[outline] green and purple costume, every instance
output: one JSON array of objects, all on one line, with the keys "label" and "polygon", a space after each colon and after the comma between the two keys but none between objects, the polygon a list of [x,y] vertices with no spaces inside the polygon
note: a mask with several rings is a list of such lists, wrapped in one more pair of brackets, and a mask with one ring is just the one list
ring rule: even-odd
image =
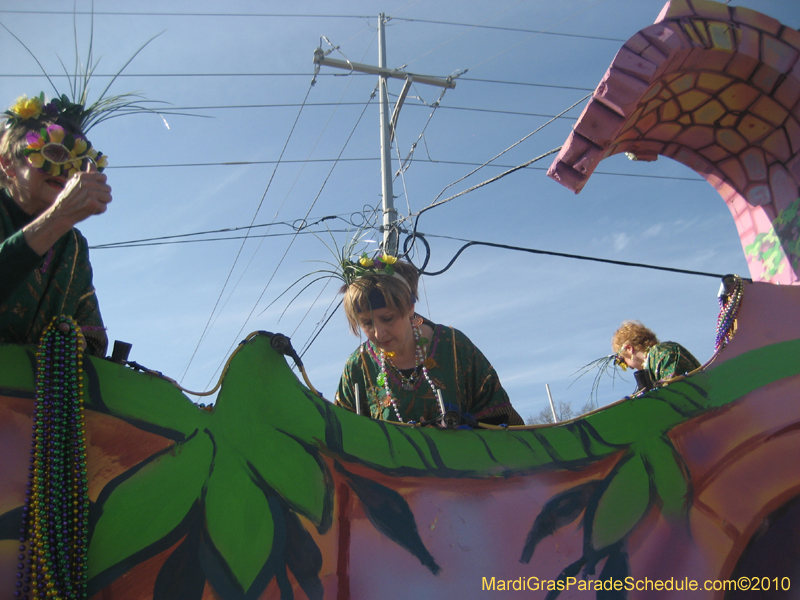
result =
[{"label": "green and purple costume", "polygon": [[61,315],[72,316],[81,327],[87,343],[87,353],[104,357],[107,347],[107,340],[94,289],[86,239],[74,228],[58,240],[43,258],[29,247],[21,230],[34,219],[21,210],[5,190],[0,190],[0,342],[20,344],[37,343],[53,317]]},{"label": "green and purple costume", "polygon": [[648,351],[646,363],[644,368],[650,373],[653,382],[666,379],[670,379],[677,376],[686,374],[701,366],[699,361],[685,348],[676,342],[664,342],[652,346]]},{"label": "green and purple costume", "polygon": [[[461,332],[455,329],[425,321],[434,330],[425,364],[431,381],[442,393],[446,411],[457,407],[461,414],[474,420],[497,424],[522,425],[523,421],[512,406],[495,370],[477,347]],[[360,388],[361,414],[382,420],[397,421],[397,417],[384,386],[377,382],[381,373],[380,352],[366,341],[347,360],[336,396],[336,404],[355,412],[355,384]],[[410,386],[408,377],[404,388],[403,380],[395,368],[387,361],[387,371],[389,388],[404,422],[433,420],[440,416],[438,401],[419,367]]]}]

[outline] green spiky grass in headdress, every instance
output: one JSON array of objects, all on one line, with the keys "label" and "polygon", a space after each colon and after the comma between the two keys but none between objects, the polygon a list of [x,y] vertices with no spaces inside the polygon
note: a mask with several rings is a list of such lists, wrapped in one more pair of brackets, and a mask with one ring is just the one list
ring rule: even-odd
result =
[{"label": "green spiky grass in headdress", "polygon": [[571,386],[585,375],[594,371],[594,375],[591,389],[589,395],[589,403],[596,407],[597,403],[597,397],[600,384],[605,375],[611,374],[612,382],[616,380],[617,368],[624,372],[628,369],[627,364],[623,361],[618,353],[614,353],[594,360],[580,368],[573,375],[578,375],[570,385]]},{"label": "green spiky grass in headdress", "polygon": [[[94,149],[84,135],[94,126],[111,118],[138,113],[151,113],[159,115],[169,129],[168,123],[162,114],[185,114],[166,109],[155,110],[151,105],[167,103],[144,99],[140,94],[131,92],[117,95],[107,95],[110,88],[122,72],[139,53],[160,34],[151,38],[136,51],[117,72],[96,100],[88,105],[89,83],[99,62],[93,60],[93,21],[86,62],[82,63],[78,49],[78,36],[75,32],[75,70],[71,75],[61,61],[69,82],[69,95],[60,92],[38,59],[26,44],[2,23],[0,25],[19,42],[37,63],[55,92],[55,97],[47,103],[43,92],[34,98],[20,97],[14,105],[4,112],[6,119],[5,128],[10,129],[25,123],[31,130],[26,139],[28,145],[23,152],[33,166],[55,176],[63,173],[69,175],[78,170],[85,160],[91,159],[101,172],[106,165],[108,159]],[[74,133],[67,131],[58,123],[67,124],[81,133]],[[43,126],[34,130],[38,123]]]},{"label": "green spiky grass in headdress", "polygon": [[399,258],[382,252],[378,252],[371,256],[366,250],[366,244],[372,241],[364,239],[367,232],[363,230],[357,231],[343,246],[339,246],[332,232],[328,230],[332,243],[331,245],[318,236],[332,256],[332,260],[319,260],[311,261],[326,265],[322,268],[317,269],[298,278],[285,290],[274,299],[263,311],[266,311],[291,290],[301,283],[305,282],[301,289],[292,297],[284,311],[307,289],[318,281],[331,280],[340,281],[344,286],[348,286],[358,279],[372,275],[381,275],[392,276],[395,271],[394,266]]}]

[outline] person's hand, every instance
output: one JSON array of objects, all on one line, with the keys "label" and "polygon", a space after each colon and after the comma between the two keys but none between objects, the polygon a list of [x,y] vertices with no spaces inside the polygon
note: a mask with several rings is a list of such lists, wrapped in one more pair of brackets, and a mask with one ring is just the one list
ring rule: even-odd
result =
[{"label": "person's hand", "polygon": [[78,223],[93,215],[100,214],[106,211],[108,203],[112,201],[111,188],[106,182],[107,176],[97,171],[95,164],[89,161],[86,170],[75,174],[67,181],[63,190],[58,196],[51,210],[53,216],[67,219],[73,225]]},{"label": "person's hand", "polygon": [[67,181],[64,188],[57,196],[52,206],[41,215],[23,228],[25,240],[34,251],[42,257],[62,235],[71,230],[73,226],[91,216],[106,212],[108,204],[112,199],[110,186],[106,182],[106,176],[98,172],[95,165],[89,161],[86,170],[75,174]]}]

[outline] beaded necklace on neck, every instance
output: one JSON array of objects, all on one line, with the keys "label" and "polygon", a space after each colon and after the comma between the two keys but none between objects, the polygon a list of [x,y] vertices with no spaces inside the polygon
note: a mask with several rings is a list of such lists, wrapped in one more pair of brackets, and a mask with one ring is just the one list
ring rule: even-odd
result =
[{"label": "beaded necklace on neck", "polygon": [[[433,383],[425,364],[427,356],[426,346],[427,340],[421,340],[419,325],[421,324],[421,318],[415,315],[411,319],[412,329],[415,341],[415,370],[421,366],[424,377],[428,383],[435,397],[437,397],[437,389]],[[384,387],[387,397],[390,401],[399,422],[404,422],[400,414],[395,398],[391,392],[389,384],[389,378],[386,367],[387,357],[385,352],[381,349],[380,354],[380,363],[381,371],[378,377],[378,383]],[[401,386],[406,379],[398,369],[398,373],[401,377]],[[413,382],[409,385],[413,390]]]}]

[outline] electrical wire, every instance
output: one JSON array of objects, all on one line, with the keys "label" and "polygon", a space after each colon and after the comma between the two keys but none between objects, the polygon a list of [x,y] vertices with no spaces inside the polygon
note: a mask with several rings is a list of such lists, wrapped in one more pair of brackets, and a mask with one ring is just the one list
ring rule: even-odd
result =
[{"label": "electrical wire", "polygon": [[[252,308],[236,336],[237,339],[246,326],[256,309],[262,298],[288,253],[296,237],[293,237],[279,261],[261,293]],[[338,163],[339,162],[335,161],[311,204],[306,214],[307,218],[320,196]],[[370,104],[366,104],[359,117],[343,145],[339,154],[339,158],[343,154],[368,108]],[[374,90],[371,98],[376,94]]]},{"label": "electrical wire", "polygon": [[591,96],[591,94],[588,94],[542,125],[510,146],[459,179],[444,187],[429,205],[417,213],[417,216],[428,210],[451,200],[468,192],[488,184],[508,174],[531,164],[554,152],[551,151],[546,154],[527,162],[522,165],[516,166],[498,176],[455,195],[441,201],[438,200],[444,193],[448,189],[454,185],[464,180],[523,142],[531,137],[553,122],[557,118],[566,113]]},{"label": "electrical wire", "polygon": [[[299,73],[122,73],[118,75],[110,74],[93,74],[93,79],[97,79],[117,77],[118,79],[131,78],[197,78],[206,77],[213,78],[236,77],[307,77],[308,73],[297,72]],[[583,91],[593,91],[594,88],[532,82],[525,82],[465,77],[461,76],[461,81],[501,85],[522,86]],[[26,74],[0,73],[0,78],[44,78],[45,75],[38,73]],[[336,73],[321,73],[316,77],[340,77],[343,75]],[[348,76],[359,77],[373,77],[365,73],[353,72]],[[48,76],[53,79],[70,77],[68,75],[52,74]],[[242,105],[241,108],[256,108],[260,105]],[[290,103],[285,106],[295,106]],[[218,108],[228,108],[226,105]],[[238,108],[236,105],[229,108]]]},{"label": "electrical wire", "polygon": [[[224,292],[229,282],[246,242],[246,235],[242,242],[217,299],[202,332],[193,352],[181,376],[181,380],[184,378],[196,355],[205,336],[208,331],[217,308]],[[278,160],[278,164],[275,165],[269,181],[255,211],[250,225],[253,225],[269,190],[277,169],[277,167],[287,148],[296,126],[303,111],[302,105],[297,114],[294,122],[287,137]],[[313,78],[305,94],[304,101],[305,102],[314,86],[316,79]]]},{"label": "electrical wire", "polygon": [[[275,160],[267,161],[245,161],[233,163],[190,163],[159,165],[135,165],[110,166],[105,169],[117,169],[164,168],[162,167],[178,168],[243,165],[278,164]],[[697,182],[706,183],[706,180],[700,177],[673,176],[638,173],[625,173],[595,170],[592,175],[600,175],[626,177]],[[460,166],[474,166],[486,168],[500,168],[507,169],[518,168],[519,165],[478,163],[467,161],[457,161],[438,159],[425,159],[415,158],[416,162],[435,164],[442,164]],[[343,158],[339,160],[332,158],[325,159],[285,160],[280,162],[290,164],[300,163],[351,162],[372,162],[379,161],[380,157],[364,157],[362,158]],[[538,170],[546,170],[546,167],[536,167],[529,165],[525,169]]]},{"label": "electrical wire", "polygon": [[[0,10],[0,14],[58,15],[78,15],[144,17],[199,17],[222,18],[290,18],[349,19],[369,20],[374,19],[376,15],[345,15],[323,14],[290,14],[268,13],[206,13],[146,12],[75,11],[62,11]],[[386,17],[398,21],[465,27],[472,29],[485,29],[555,36],[602,41],[610,41],[624,43],[624,39],[569,33],[554,32],[521,28],[431,20],[388,16]]]},{"label": "electrical wire", "polygon": [[[189,237],[250,230],[278,225],[283,225],[289,227],[296,232],[300,232],[319,224],[329,220],[340,220],[346,222],[350,222],[337,214],[320,218],[310,224],[300,220],[292,222],[285,221],[238,227],[227,228],[180,234],[143,238],[121,242],[113,242],[91,246],[90,249],[104,249],[120,247],[134,247],[142,245],[150,245],[149,242],[156,242],[176,240]],[[213,238],[215,241],[221,239],[240,239],[231,237],[232,238]],[[187,240],[190,241],[208,241],[205,239],[199,240]]]},{"label": "electrical wire", "polygon": [[[609,264],[620,266],[641,268],[690,275],[709,277],[720,279],[726,275],[713,273],[627,261],[621,261],[617,260],[544,250],[498,243],[472,240],[448,236],[434,236],[429,236],[465,242],[463,246],[458,250],[443,269],[436,271],[426,271],[425,267],[428,262],[427,257],[419,271],[421,275],[438,276],[448,271],[464,251],[468,248],[474,246],[482,246],[528,253]],[[416,237],[424,239],[424,234],[416,233]],[[742,281],[752,281],[743,277]],[[408,236],[407,243],[412,236]]]},{"label": "electrical wire", "polygon": [[[430,49],[421,55],[406,64],[411,64],[449,44],[456,40],[458,38],[469,33],[473,30],[481,27],[484,23],[493,19],[514,6],[521,3],[524,0],[518,0],[514,5],[510,5],[486,18],[480,24],[474,25],[467,25],[468,29]],[[413,22],[413,20],[405,19],[408,22]],[[449,23],[450,25],[454,25],[453,23]],[[402,20],[398,18],[397,20]]]},{"label": "electrical wire", "polygon": [[485,29],[542,35],[546,35],[564,37],[586,39],[623,43],[627,41],[626,39],[586,35],[570,33],[554,32],[546,30],[539,30],[500,26],[477,24],[472,24],[435,20],[418,19],[414,18],[393,17],[394,20],[412,22],[442,25],[468,27],[472,29]]}]

